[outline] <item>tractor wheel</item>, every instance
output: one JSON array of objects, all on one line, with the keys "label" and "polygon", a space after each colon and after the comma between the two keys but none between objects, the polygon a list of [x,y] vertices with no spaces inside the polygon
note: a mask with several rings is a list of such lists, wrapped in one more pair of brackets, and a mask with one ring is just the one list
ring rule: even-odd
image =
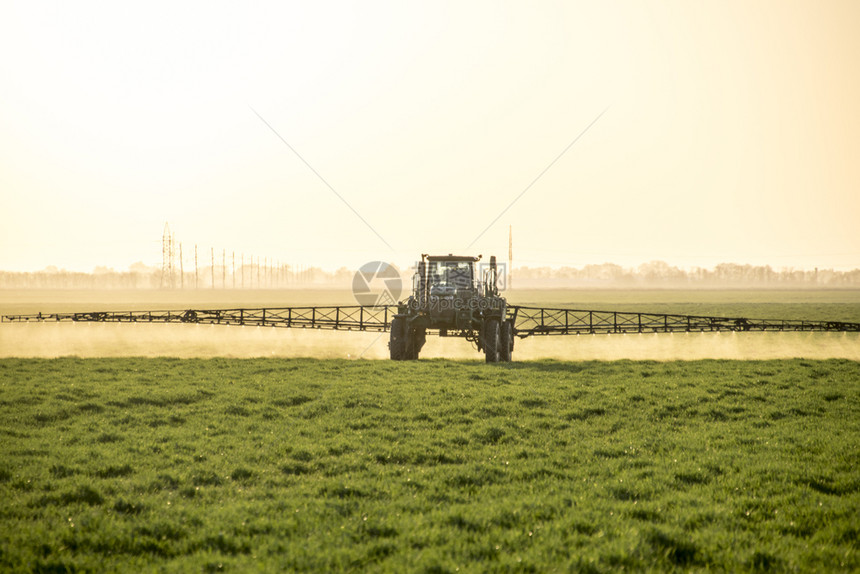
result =
[{"label": "tractor wheel", "polygon": [[409,331],[406,347],[406,358],[410,360],[417,360],[421,349],[426,341],[426,329],[415,329]]},{"label": "tractor wheel", "polygon": [[401,317],[396,317],[392,319],[390,329],[390,339],[389,343],[390,355],[390,360],[403,360],[407,359],[406,353],[407,351],[407,327],[405,318]]},{"label": "tractor wheel", "polygon": [[484,338],[483,344],[487,363],[495,363],[499,361],[500,339],[500,321],[495,318],[490,318],[485,321],[483,332]]},{"label": "tractor wheel", "polygon": [[513,340],[513,330],[512,323],[506,320],[501,323],[500,332],[500,339],[499,360],[503,362],[509,362],[512,360]]}]

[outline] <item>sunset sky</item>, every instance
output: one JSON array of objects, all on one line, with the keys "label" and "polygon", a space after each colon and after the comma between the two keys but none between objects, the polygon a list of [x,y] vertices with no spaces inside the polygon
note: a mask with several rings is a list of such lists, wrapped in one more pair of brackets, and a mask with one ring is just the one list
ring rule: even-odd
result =
[{"label": "sunset sky", "polygon": [[[573,265],[613,262],[632,267],[656,259],[686,268],[728,262],[847,269],[860,265],[860,1],[720,1],[516,2],[2,2],[0,20],[0,270],[38,270],[50,265],[87,272],[100,265],[123,269],[137,261],[160,266],[162,229],[167,221],[189,254],[195,245],[333,269],[379,259],[407,265],[422,253],[479,253],[507,258],[509,224],[514,230],[514,265]],[[512,201],[510,209],[480,235]]]}]

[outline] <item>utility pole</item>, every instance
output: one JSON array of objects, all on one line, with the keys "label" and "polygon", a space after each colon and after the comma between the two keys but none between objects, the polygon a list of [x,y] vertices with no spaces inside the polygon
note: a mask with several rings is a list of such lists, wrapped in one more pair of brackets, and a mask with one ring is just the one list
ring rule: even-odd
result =
[{"label": "utility pole", "polygon": [[173,255],[172,238],[168,222],[166,222],[164,227],[162,239],[162,268],[160,284],[160,288],[172,288],[174,285],[173,270]]},{"label": "utility pole", "polygon": [[211,249],[210,247],[211,253],[211,267],[210,271],[211,277],[211,286],[214,290],[215,286],[215,266],[214,251],[214,247],[212,247]]},{"label": "utility pole", "polygon": [[171,288],[175,288],[176,286],[175,276],[176,268],[175,264],[176,254],[175,248],[176,244],[175,239],[175,233],[172,232],[170,236],[170,268]]},{"label": "utility pole", "polygon": [[180,286],[184,291],[184,269],[183,254],[182,245],[180,242],[179,247],[179,251],[180,273]]},{"label": "utility pole", "polygon": [[222,248],[222,288],[226,290],[226,250]]},{"label": "utility pole", "polygon": [[509,225],[509,249],[508,258],[507,281],[507,288],[510,289],[512,288],[512,268],[513,270],[512,261],[512,227],[513,226]]},{"label": "utility pole", "polygon": [[232,254],[232,287],[235,291],[236,285],[236,271],[235,262],[236,264],[235,255],[235,251],[233,251]]}]

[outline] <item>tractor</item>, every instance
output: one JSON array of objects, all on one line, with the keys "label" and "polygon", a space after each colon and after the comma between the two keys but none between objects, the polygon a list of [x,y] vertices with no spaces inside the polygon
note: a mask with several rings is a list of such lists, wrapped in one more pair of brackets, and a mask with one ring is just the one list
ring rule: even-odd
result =
[{"label": "tractor", "polygon": [[488,268],[477,269],[482,256],[431,256],[423,253],[413,280],[413,292],[407,299],[398,303],[397,312],[391,320],[389,348],[391,360],[416,360],[425,342],[428,331],[437,332],[441,336],[463,337],[485,353],[486,362],[491,363],[511,361],[514,344],[514,318],[508,316],[507,300],[499,295],[497,259],[492,255]]}]

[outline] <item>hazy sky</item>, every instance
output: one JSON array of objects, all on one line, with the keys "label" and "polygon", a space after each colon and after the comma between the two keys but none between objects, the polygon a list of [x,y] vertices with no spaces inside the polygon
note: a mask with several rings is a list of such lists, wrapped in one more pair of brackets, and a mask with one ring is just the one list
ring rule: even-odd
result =
[{"label": "hazy sky", "polygon": [[[0,10],[0,270],[36,270],[49,265],[88,271],[99,264],[124,269],[135,260],[160,266],[162,229],[167,220],[186,251],[220,249],[333,268],[379,259],[407,264],[424,252],[492,253],[507,258],[508,224],[514,228],[514,265],[575,265],[609,262],[632,266],[655,259],[686,267],[730,262],[844,269],[860,265],[860,1],[571,2],[47,2],[6,0]],[[601,118],[468,250],[470,243],[603,111]],[[255,109],[375,231],[370,230],[256,115]]]}]

